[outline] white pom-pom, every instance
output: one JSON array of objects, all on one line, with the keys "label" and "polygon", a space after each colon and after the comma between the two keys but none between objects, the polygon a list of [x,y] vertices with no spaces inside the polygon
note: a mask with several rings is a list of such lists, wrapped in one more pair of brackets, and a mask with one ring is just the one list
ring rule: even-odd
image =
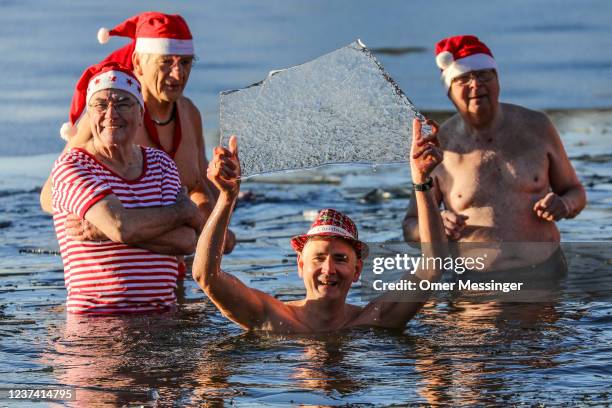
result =
[{"label": "white pom-pom", "polygon": [[65,122],[61,127],[60,132],[61,138],[67,141],[72,137],[76,136],[77,132],[77,127],[69,122]]},{"label": "white pom-pom", "polygon": [[447,51],[443,51],[436,55],[436,63],[439,68],[443,70],[447,68],[453,63],[454,59],[453,55],[451,52]]},{"label": "white pom-pom", "polygon": [[98,30],[97,37],[97,38],[100,44],[105,44],[109,41],[110,35],[109,30],[106,28],[102,27]]}]

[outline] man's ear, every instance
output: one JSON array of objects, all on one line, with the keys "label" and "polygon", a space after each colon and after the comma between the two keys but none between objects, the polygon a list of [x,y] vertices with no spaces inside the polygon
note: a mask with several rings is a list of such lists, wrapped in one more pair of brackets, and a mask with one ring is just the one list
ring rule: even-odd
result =
[{"label": "man's ear", "polygon": [[132,61],[134,72],[138,77],[142,76],[143,74],[141,62],[141,55],[136,52],[135,51],[132,55]]},{"label": "man's ear", "polygon": [[354,282],[358,282],[363,267],[363,263],[362,259],[358,259],[355,266],[355,274],[352,281]]},{"label": "man's ear", "polygon": [[303,264],[302,253],[300,252],[297,253],[297,258],[298,274],[301,279],[303,276]]}]

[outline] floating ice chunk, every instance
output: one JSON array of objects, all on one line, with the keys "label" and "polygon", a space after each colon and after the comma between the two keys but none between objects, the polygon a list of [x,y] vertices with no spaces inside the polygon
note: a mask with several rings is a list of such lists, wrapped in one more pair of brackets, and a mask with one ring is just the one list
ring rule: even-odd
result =
[{"label": "floating ice chunk", "polygon": [[406,161],[409,150],[413,117],[423,118],[406,96],[361,41],[357,41],[299,66],[270,72],[266,79],[244,89],[222,92],[220,96],[220,122],[221,144],[227,146],[230,135],[238,135],[243,177],[280,171],[311,168],[334,163],[352,163],[383,164]]}]

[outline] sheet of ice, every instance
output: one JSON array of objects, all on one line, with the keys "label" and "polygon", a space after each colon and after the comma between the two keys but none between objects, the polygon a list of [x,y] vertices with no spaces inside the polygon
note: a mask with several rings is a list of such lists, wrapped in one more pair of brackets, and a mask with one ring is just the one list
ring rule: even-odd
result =
[{"label": "sheet of ice", "polygon": [[301,65],[270,73],[266,79],[244,89],[222,92],[220,96],[220,124],[221,144],[227,147],[229,136],[238,135],[243,177],[280,171],[311,168],[334,163],[358,163],[381,164],[406,161],[410,144],[412,118],[422,116],[361,41],[357,40],[349,45]]}]

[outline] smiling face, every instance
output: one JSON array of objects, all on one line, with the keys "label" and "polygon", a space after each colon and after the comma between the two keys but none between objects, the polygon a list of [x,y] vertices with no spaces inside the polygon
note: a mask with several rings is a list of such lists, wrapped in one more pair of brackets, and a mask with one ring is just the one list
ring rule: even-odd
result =
[{"label": "smiling face", "polygon": [[190,55],[167,55],[141,54],[135,53],[133,58],[134,66],[134,71],[142,85],[145,102],[150,96],[159,101],[168,102],[176,102],[182,95],[190,74],[194,56]]},{"label": "smiling face", "polygon": [[116,89],[105,89],[97,92],[92,95],[88,103],[87,111],[89,116],[92,133],[95,139],[104,147],[111,148],[132,143],[138,128],[142,122],[142,111],[139,104],[135,98],[128,92]]},{"label": "smiling face", "polygon": [[362,261],[358,258],[352,245],[340,238],[312,237],[305,245],[302,252],[298,254],[298,268],[299,276],[303,279],[307,294],[307,299],[312,300],[319,299],[344,300],[353,282],[358,282],[362,267]]},{"label": "smiling face", "polygon": [[467,118],[476,125],[484,124],[491,120],[495,115],[499,106],[499,101],[500,87],[496,71],[491,69],[472,71],[453,79],[449,91],[449,97],[461,115]]}]

